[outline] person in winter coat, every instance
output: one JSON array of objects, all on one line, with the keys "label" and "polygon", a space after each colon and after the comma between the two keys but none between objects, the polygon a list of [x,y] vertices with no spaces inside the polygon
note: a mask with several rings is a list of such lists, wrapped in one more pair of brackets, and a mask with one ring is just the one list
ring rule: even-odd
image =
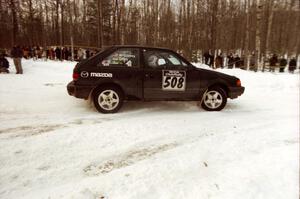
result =
[{"label": "person in winter coat", "polygon": [[29,58],[29,48],[27,47],[23,47],[23,50],[24,58],[27,59]]},{"label": "person in winter coat", "polygon": [[2,53],[0,55],[0,73],[9,73],[8,67],[9,69],[9,63],[5,57],[5,55],[6,54]]},{"label": "person in winter coat", "polygon": [[204,63],[207,65],[209,65],[210,54],[209,51],[206,51],[203,55],[204,59]]},{"label": "person in winter coat", "polygon": [[242,64],[242,61],[240,57],[238,56],[240,55],[236,55],[234,58],[235,67],[237,68],[241,68]]},{"label": "person in winter coat", "polygon": [[23,53],[22,49],[18,46],[14,46],[12,50],[11,51],[11,56],[13,59],[14,64],[16,69],[16,74],[23,74],[23,71],[21,61],[23,54]]},{"label": "person in winter coat", "polygon": [[36,55],[37,59],[41,59],[42,58],[42,54],[43,50],[41,46],[40,48],[39,44],[36,48]]},{"label": "person in winter coat", "polygon": [[61,50],[59,47],[56,47],[55,51],[55,55],[57,60],[61,60],[62,57],[61,54],[62,51]]},{"label": "person in winter coat", "polygon": [[53,60],[55,59],[55,50],[52,48],[50,48],[50,53],[49,51],[50,57],[50,59]]},{"label": "person in winter coat", "polygon": [[221,54],[217,56],[215,60],[215,64],[216,68],[223,68],[223,59],[222,54]]},{"label": "person in winter coat", "polygon": [[87,60],[90,56],[90,51],[87,49],[85,53],[86,54],[86,58]]},{"label": "person in winter coat", "polygon": [[78,57],[79,61],[84,59],[85,55],[84,54],[84,50],[80,48],[79,47],[78,53]]},{"label": "person in winter coat", "polygon": [[270,58],[269,63],[270,61],[270,71],[274,72],[275,70],[275,68],[278,62],[278,59],[276,54],[272,54],[274,55]]},{"label": "person in winter coat", "polygon": [[288,68],[289,72],[293,73],[296,68],[297,63],[296,58],[292,58],[289,63],[289,67]]},{"label": "person in winter coat", "polygon": [[67,60],[68,60],[68,51],[67,47],[64,47],[62,51],[62,57],[63,55],[62,59]]},{"label": "person in winter coat", "polygon": [[280,68],[279,67],[279,72],[284,72],[284,68],[285,68],[287,64],[287,60],[283,57],[282,57],[279,62]]},{"label": "person in winter coat", "polygon": [[252,53],[251,57],[250,58],[250,70],[255,71],[257,70],[256,65],[256,57],[255,53]]},{"label": "person in winter coat", "polygon": [[74,48],[74,60],[77,61],[78,61],[78,49],[76,48]]},{"label": "person in winter coat", "polygon": [[228,68],[231,69],[233,68],[234,62],[234,58],[231,52],[227,57],[228,61]]}]

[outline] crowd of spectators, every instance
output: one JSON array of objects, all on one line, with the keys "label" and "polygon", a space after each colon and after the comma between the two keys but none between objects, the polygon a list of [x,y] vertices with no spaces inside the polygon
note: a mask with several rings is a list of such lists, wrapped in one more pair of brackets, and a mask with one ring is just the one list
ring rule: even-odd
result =
[{"label": "crowd of spectators", "polygon": [[233,55],[233,53],[231,53],[226,56],[225,56],[221,53],[219,53],[215,58],[213,54],[208,51],[207,51],[203,54],[204,62],[205,64],[213,68],[222,68],[226,67],[231,69],[232,68],[244,68],[245,64],[243,56],[242,58],[237,54]]},{"label": "crowd of spectators", "polygon": [[36,59],[40,59],[61,60],[70,60],[79,61],[83,59],[86,59],[92,56],[98,52],[98,50],[85,48],[76,48],[78,47],[73,48],[73,57],[72,54],[72,48],[66,46],[62,47],[56,46],[45,47],[37,46],[22,46],[24,47],[20,47],[23,53],[23,57],[26,59],[31,59],[29,58]]},{"label": "crowd of spectators", "polygon": [[[41,47],[41,46],[15,46],[10,50],[4,50],[4,52],[0,52],[1,56],[0,58],[1,70],[0,72],[8,71],[8,66],[5,60],[5,56],[10,55],[13,59],[16,68],[17,74],[22,74],[21,58],[38,60],[36,59],[53,60],[67,60],[78,61],[89,58],[97,53],[99,49],[74,47],[73,50],[71,47],[67,46],[62,47],[58,46]],[[209,51],[206,51],[203,55],[203,62],[207,65],[214,69],[217,68],[236,68],[247,69],[248,65],[250,70],[256,71],[257,69],[256,57],[254,53],[249,56],[251,57],[241,57],[237,54],[230,53],[226,56],[220,52],[216,56]],[[279,68],[279,72],[283,72],[287,66],[288,71],[292,73],[297,69],[297,61],[295,57],[292,57],[288,59],[283,56],[279,57],[275,54],[265,59],[270,71],[275,71],[275,68]]]},{"label": "crowd of spectators", "polygon": [[[228,69],[236,68],[247,69],[247,61],[248,61],[246,57],[241,57],[237,54],[233,55],[233,53],[229,53],[226,57],[221,53],[220,53],[215,56],[209,51],[207,51],[203,54],[204,62],[204,63],[212,68],[230,68]],[[284,72],[284,70],[287,66],[288,71],[292,73],[297,69],[297,60],[295,57],[291,57],[288,59],[284,56],[280,56],[280,58],[275,54],[271,55],[273,56],[267,57],[265,59],[265,64],[263,65],[267,65],[270,71],[274,72],[276,68],[279,68],[279,72]],[[252,70],[257,70],[256,65],[256,57],[254,53],[250,55],[249,60],[249,69]]]},{"label": "crowd of spectators", "polygon": [[60,60],[72,60],[79,61],[83,59],[87,59],[92,56],[98,52],[98,50],[85,49],[81,48],[74,48],[73,51],[73,58],[72,55],[72,49],[69,47],[62,47],[64,48],[56,47],[50,47],[45,50],[45,57],[48,59],[55,60],[53,59]]},{"label": "crowd of spectators", "polygon": [[6,49],[0,49],[0,73],[9,73],[9,63],[5,57],[10,56],[13,60],[16,70],[16,74],[23,74],[22,62],[22,58],[35,60],[39,59],[48,60],[46,59],[55,60],[59,60],[61,61],[66,60],[79,61],[85,59],[87,59],[92,56],[98,52],[98,50],[93,49],[73,48],[65,46],[66,47],[45,47],[45,48],[38,46],[25,46],[21,47],[16,45],[10,50]]}]

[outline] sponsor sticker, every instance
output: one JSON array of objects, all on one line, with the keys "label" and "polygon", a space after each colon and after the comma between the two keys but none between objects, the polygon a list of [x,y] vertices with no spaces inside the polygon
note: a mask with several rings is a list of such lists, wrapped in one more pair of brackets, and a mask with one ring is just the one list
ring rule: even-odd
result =
[{"label": "sponsor sticker", "polygon": [[90,72],[90,73],[86,71],[82,71],[80,74],[81,77],[84,78],[93,77],[97,77],[112,78],[113,76],[113,74],[111,73],[104,73]]},{"label": "sponsor sticker", "polygon": [[99,77],[112,78],[113,76],[113,74],[111,73],[101,73],[91,72],[90,75],[92,77]]}]

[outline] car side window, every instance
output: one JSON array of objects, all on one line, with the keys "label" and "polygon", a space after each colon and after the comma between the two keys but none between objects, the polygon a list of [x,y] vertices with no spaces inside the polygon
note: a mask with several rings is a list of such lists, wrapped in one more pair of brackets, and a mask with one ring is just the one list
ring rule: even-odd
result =
[{"label": "car side window", "polygon": [[139,67],[139,49],[131,48],[122,48],[115,51],[101,61],[100,65],[103,66],[115,66],[134,67]]},{"label": "car side window", "polygon": [[144,50],[143,53],[146,66],[149,67],[154,68],[164,66],[187,66],[187,64],[177,56],[174,53],[170,52],[155,50]]}]

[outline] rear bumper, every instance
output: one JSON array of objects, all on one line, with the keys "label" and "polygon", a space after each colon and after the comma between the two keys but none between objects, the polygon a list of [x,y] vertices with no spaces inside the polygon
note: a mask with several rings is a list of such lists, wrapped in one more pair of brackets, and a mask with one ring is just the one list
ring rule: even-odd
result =
[{"label": "rear bumper", "polygon": [[229,87],[228,96],[231,100],[232,99],[236,98],[240,96],[244,93],[245,89],[245,87]]},{"label": "rear bumper", "polygon": [[74,83],[74,81],[71,81],[67,86],[67,88],[68,94],[77,98],[86,99],[88,99],[89,96],[91,91],[92,91],[92,87],[90,86],[79,86]]}]

